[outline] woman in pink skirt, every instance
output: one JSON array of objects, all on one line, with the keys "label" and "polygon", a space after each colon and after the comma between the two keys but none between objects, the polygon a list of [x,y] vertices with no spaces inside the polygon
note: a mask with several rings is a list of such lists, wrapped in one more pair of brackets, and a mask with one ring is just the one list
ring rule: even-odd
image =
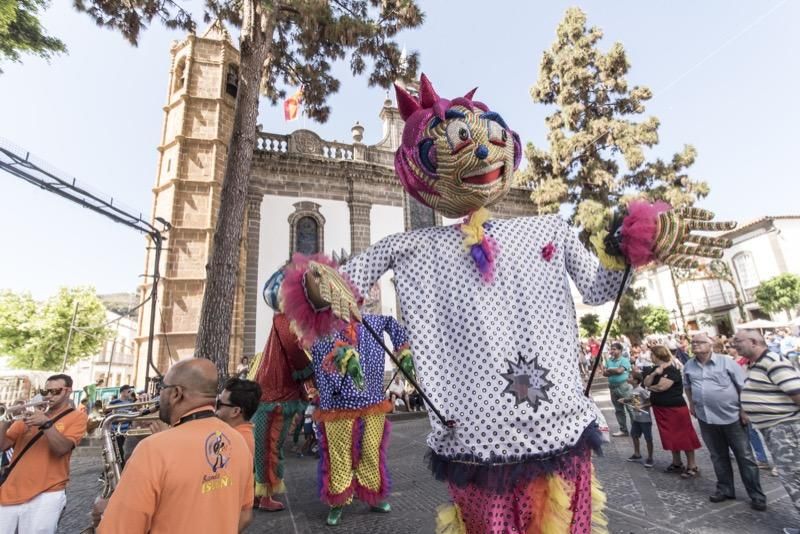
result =
[{"label": "woman in pink skirt", "polygon": [[[650,350],[655,367],[646,369],[643,384],[651,393],[650,399],[658,428],[663,448],[672,452],[672,464],[664,471],[670,473],[681,473],[682,478],[694,478],[700,473],[696,464],[694,451],[701,447],[699,440],[693,427],[683,392],[682,375],[674,364],[672,355],[668,348],[662,345],[656,345]],[[685,453],[687,462],[685,468],[681,460],[681,452]]]}]

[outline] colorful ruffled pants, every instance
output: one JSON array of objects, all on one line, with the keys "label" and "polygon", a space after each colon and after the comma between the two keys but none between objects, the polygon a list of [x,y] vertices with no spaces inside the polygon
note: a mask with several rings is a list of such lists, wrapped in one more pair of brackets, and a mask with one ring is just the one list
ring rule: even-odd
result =
[{"label": "colorful ruffled pants", "polygon": [[254,424],[255,455],[254,459],[256,487],[254,492],[257,497],[268,496],[285,493],[285,486],[283,480],[284,470],[283,459],[284,461],[283,445],[291,427],[292,422],[296,414],[303,414],[306,405],[301,401],[291,401],[279,403],[272,403],[262,402],[252,420]]},{"label": "colorful ruffled pants", "polygon": [[385,418],[385,412],[367,414],[352,418],[341,418],[318,421],[318,435],[320,446],[319,475],[319,493],[321,500],[330,506],[343,506],[351,503],[354,496],[367,503],[374,506],[385,500],[389,493],[391,484],[386,463],[386,457],[391,425]]},{"label": "colorful ruffled pants", "polygon": [[598,482],[594,477],[590,450],[582,454],[573,456],[557,470],[548,474],[543,474],[531,480],[522,479],[506,491],[500,492],[470,484],[460,487],[450,483],[449,490],[454,504],[439,508],[436,534],[583,534],[607,532],[607,522],[603,514],[605,496]]}]

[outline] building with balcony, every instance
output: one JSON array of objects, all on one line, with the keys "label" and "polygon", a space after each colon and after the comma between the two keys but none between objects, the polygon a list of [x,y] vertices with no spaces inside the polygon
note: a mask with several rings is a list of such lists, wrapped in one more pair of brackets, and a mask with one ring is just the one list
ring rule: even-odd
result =
[{"label": "building with balcony", "polygon": [[644,300],[647,304],[664,307],[670,312],[674,330],[705,330],[715,334],[732,335],[737,324],[760,318],[769,319],[778,322],[787,322],[794,317],[787,317],[784,312],[769,314],[763,311],[755,300],[754,293],[760,283],[784,273],[800,273],[800,249],[796,246],[800,241],[800,216],[765,216],[721,235],[732,240],[733,244],[725,253],[719,264],[718,272],[708,272],[703,275],[696,272],[684,272],[663,266],[642,270],[636,276],[633,286],[643,288],[645,293]]}]

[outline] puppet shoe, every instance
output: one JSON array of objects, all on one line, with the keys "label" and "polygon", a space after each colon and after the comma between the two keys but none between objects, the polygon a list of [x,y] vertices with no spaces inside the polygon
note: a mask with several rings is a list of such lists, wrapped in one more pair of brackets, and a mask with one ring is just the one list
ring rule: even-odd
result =
[{"label": "puppet shoe", "polygon": [[370,509],[372,512],[383,513],[389,513],[391,510],[391,505],[387,502],[381,502],[374,506],[371,506]]},{"label": "puppet shoe", "polygon": [[332,507],[329,512],[326,522],[327,526],[336,526],[340,523],[343,510],[343,507]]},{"label": "puppet shoe", "polygon": [[280,502],[270,497],[261,497],[258,504],[258,509],[270,512],[276,512],[284,510],[285,506]]}]

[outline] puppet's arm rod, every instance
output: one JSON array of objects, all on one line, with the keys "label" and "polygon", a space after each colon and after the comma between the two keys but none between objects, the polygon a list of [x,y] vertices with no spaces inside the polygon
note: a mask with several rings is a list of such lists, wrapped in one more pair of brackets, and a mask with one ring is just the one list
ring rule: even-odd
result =
[{"label": "puppet's arm rod", "polygon": [[360,322],[373,337],[375,341],[379,344],[404,376],[420,395],[422,399],[446,428],[454,428],[457,423],[453,420],[447,420],[439,411],[428,397],[422,390],[414,378],[411,377],[402,367],[390,349],[386,345],[382,336],[377,333],[367,321]]}]

